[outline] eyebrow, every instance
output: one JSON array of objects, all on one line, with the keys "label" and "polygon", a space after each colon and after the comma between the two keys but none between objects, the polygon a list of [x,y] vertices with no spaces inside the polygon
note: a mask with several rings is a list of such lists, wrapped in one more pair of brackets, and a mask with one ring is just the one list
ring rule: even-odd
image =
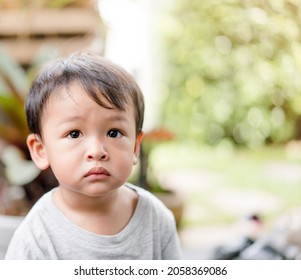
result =
[{"label": "eyebrow", "polygon": [[106,119],[108,120],[111,121],[126,121],[127,123],[127,118],[122,115],[119,114],[117,115],[118,114],[110,116]]},{"label": "eyebrow", "polygon": [[73,115],[75,116],[70,116],[65,118],[58,123],[58,125],[61,125],[66,123],[75,121],[83,119],[77,115]]}]

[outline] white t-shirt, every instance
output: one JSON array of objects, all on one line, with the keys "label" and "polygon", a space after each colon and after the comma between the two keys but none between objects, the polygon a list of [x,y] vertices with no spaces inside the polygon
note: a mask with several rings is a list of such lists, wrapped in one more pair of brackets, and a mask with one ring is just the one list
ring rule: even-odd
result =
[{"label": "white t-shirt", "polygon": [[5,259],[19,259],[48,260],[59,259],[98,260],[131,259],[136,260],[140,259],[144,260],[151,259],[178,259],[181,257],[180,246],[173,214],[166,208],[164,204],[153,195],[143,189],[126,183],[126,186],[131,188],[137,192],[139,198],[135,211],[131,219],[125,228],[116,235],[98,235],[87,231],[70,221],[56,206],[53,201],[52,196],[55,189],[45,194],[34,206],[16,231],[11,241]]}]

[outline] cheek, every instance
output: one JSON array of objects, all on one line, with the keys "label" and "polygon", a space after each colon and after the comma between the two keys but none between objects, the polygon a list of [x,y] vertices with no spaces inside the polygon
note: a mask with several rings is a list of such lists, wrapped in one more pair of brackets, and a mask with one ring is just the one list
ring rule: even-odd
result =
[{"label": "cheek", "polygon": [[70,150],[62,148],[60,145],[52,145],[50,149],[47,150],[48,158],[51,167],[55,175],[58,176],[66,174],[70,174],[71,170],[74,170],[79,161],[76,156],[76,150],[78,153],[78,150],[74,149],[70,151]]},{"label": "cheek", "polygon": [[53,171],[56,176],[59,177],[64,174],[70,174],[70,170],[73,169],[72,162],[69,158],[69,160],[64,156],[66,155],[62,154],[58,157],[51,157],[50,160],[50,164]]},{"label": "cheek", "polygon": [[118,170],[126,176],[128,176],[131,174],[135,161],[135,159],[134,148],[131,152],[130,150],[122,152],[120,151],[113,156],[114,155],[111,155],[111,159],[114,160],[115,163],[117,168],[116,169]]}]

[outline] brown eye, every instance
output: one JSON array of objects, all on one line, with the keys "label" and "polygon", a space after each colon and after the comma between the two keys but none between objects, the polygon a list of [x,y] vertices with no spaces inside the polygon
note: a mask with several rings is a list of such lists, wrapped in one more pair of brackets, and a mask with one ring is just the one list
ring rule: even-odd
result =
[{"label": "brown eye", "polygon": [[71,131],[68,135],[69,138],[75,139],[80,137],[81,136],[81,132],[77,130],[73,130],[75,131]]},{"label": "brown eye", "polygon": [[117,138],[122,136],[122,135],[119,131],[115,129],[112,129],[108,131],[107,136],[113,138]]}]

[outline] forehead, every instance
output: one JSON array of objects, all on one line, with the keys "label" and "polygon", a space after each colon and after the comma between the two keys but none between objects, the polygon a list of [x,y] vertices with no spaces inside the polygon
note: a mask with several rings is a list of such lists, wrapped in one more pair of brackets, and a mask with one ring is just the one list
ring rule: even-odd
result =
[{"label": "forehead", "polygon": [[[51,113],[55,113],[59,109],[63,114],[65,111],[72,110],[73,115],[79,114],[79,113],[90,109],[96,105],[103,108],[107,109],[112,112],[120,113],[129,113],[134,116],[134,110],[132,101],[126,102],[124,110],[120,109],[115,106],[111,103],[102,95],[100,91],[97,94],[97,98],[93,98],[83,87],[80,83],[76,82],[72,82],[69,86],[61,86],[52,91],[50,95],[42,114],[42,118],[49,117]],[[89,111],[86,112],[89,113]]]}]

